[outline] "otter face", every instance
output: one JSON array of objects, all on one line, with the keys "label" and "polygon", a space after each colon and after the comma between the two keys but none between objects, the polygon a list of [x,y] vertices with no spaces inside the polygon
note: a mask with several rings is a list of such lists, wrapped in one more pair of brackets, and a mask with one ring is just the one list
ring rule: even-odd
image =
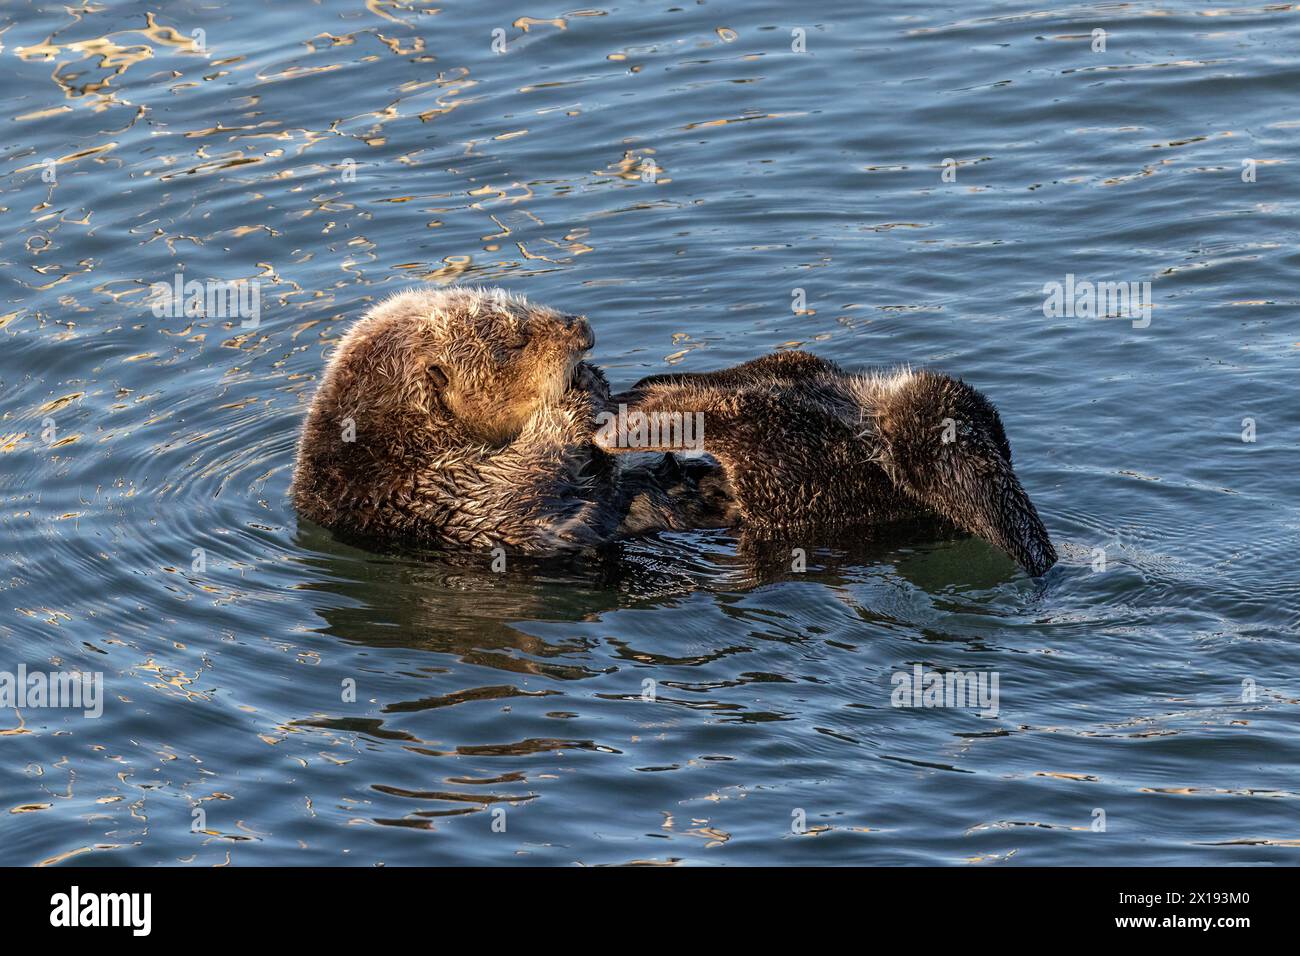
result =
[{"label": "otter face", "polygon": [[467,443],[504,444],[516,437],[536,410],[557,400],[571,384],[578,363],[595,341],[586,319],[532,304],[498,290],[453,289],[406,291],[380,304],[344,338],[334,361],[350,376],[350,388],[360,400],[350,405],[387,405],[404,418],[423,415],[431,428],[449,432]]},{"label": "otter face", "polygon": [[578,362],[594,344],[594,335],[584,317],[563,314],[541,306],[518,310],[503,308],[485,309],[458,328],[457,334],[437,342],[427,349],[428,371],[440,390],[441,401],[458,421],[487,443],[504,443],[517,436],[531,416],[542,406],[555,403],[572,383]]}]

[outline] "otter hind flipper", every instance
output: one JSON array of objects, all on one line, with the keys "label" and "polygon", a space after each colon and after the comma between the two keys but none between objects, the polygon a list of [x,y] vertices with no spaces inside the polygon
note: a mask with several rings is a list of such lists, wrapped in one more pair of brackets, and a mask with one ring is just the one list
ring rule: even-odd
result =
[{"label": "otter hind flipper", "polygon": [[1056,563],[1058,556],[1042,521],[1012,466],[1010,448],[998,411],[984,395],[961,380],[930,371],[900,373],[873,402],[872,424],[879,449],[878,459],[896,486],[932,511],[1001,548],[1033,576],[1042,575]]}]

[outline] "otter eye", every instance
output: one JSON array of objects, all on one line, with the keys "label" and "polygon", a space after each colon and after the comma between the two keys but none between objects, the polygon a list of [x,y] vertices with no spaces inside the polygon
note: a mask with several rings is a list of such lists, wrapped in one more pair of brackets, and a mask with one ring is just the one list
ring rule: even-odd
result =
[{"label": "otter eye", "polygon": [[449,383],[449,379],[445,371],[441,366],[434,364],[430,364],[427,369],[429,377],[434,387],[439,389],[444,387]]}]

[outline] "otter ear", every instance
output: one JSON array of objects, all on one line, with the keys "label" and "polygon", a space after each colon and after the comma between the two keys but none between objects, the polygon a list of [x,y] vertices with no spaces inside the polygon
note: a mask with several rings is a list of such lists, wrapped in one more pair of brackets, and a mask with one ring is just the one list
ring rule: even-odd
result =
[{"label": "otter ear", "polygon": [[449,383],[449,379],[445,371],[441,366],[434,364],[430,364],[427,370],[429,379],[432,385],[435,390],[441,390]]}]

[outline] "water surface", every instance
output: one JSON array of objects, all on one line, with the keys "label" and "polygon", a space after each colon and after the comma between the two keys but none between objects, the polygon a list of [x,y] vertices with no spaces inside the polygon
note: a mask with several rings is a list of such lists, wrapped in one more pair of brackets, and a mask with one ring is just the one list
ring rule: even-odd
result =
[{"label": "water surface", "polygon": [[[0,722],[0,863],[31,864],[1244,864],[1297,862],[1300,499],[1295,149],[1300,121],[1300,12],[1286,5],[952,3],[623,2],[580,10],[535,3],[182,3],[8,4],[0,14],[5,127],[0,154],[0,669],[102,671],[108,700],[98,720],[60,709],[11,708]],[[363,552],[298,522],[286,499],[296,433],[329,348],[370,302],[412,283],[493,283],[591,317],[599,362],[619,388],[650,372],[718,368],[780,348],[803,347],[850,366],[909,363],[960,373],[1001,407],[1022,476],[1064,559],[1039,582],[980,540],[866,542],[847,553],[810,546],[802,574],[781,555],[752,558],[726,533],[673,534],[627,543],[613,564],[476,569]],[[174,277],[261,281],[261,321],[153,316],[149,288]],[[892,676],[919,666],[999,675],[999,713],[891,707]],[[1067,277],[1152,284],[1151,324],[1043,314],[1043,285]]]}]

